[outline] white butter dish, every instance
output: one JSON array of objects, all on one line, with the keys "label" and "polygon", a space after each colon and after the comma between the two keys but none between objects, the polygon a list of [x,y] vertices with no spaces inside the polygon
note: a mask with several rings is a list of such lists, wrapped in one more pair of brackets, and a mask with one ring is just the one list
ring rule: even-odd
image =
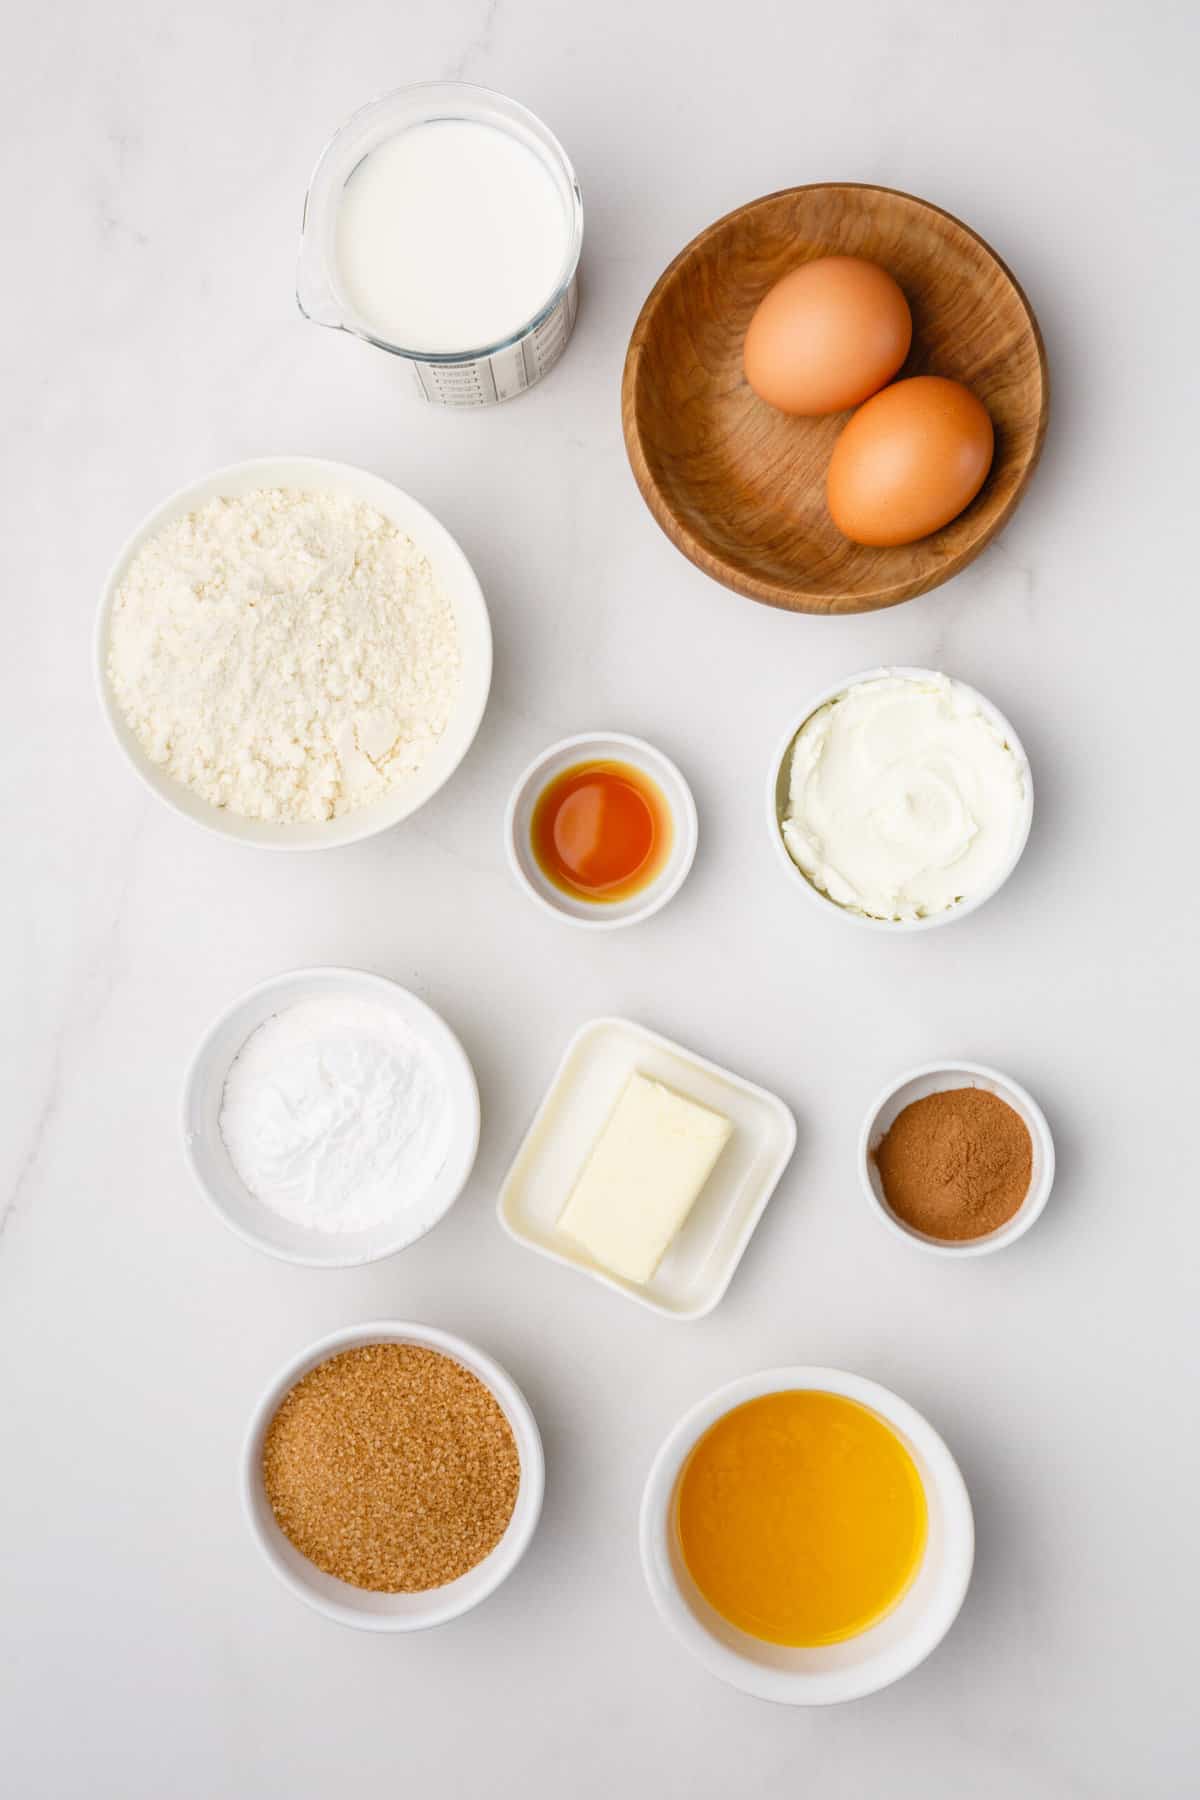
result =
[{"label": "white butter dish", "polygon": [[[718,1305],[795,1147],[796,1125],[790,1110],[777,1096],[627,1019],[601,1018],[586,1023],[572,1040],[501,1187],[497,1208],[500,1223],[512,1238],[538,1253],[578,1270],[665,1316],[677,1319],[701,1318]],[[731,1122],[734,1130],[677,1235],[651,1279],[643,1285],[626,1282],[602,1268],[558,1225],[563,1209],[630,1076],[636,1071],[719,1113]]]}]

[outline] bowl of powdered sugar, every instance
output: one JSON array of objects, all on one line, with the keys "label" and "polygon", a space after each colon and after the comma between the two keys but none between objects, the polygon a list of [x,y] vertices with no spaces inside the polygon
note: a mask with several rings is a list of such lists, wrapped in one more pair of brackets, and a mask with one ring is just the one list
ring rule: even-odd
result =
[{"label": "bowl of powdered sugar", "polygon": [[445,783],[468,751],[484,712],[491,678],[492,648],[487,608],[473,571],[454,539],[423,506],[386,480],[350,466],[304,458],[262,459],[225,469],[173,495],[146,520],[121,552],[104,588],[95,639],[100,699],[120,746],[141,778],[177,812],[238,841],[269,848],[312,849],[347,844],[386,829],[417,810]]},{"label": "bowl of powdered sugar", "polygon": [[401,1250],[429,1231],[447,1212],[469,1179],[479,1145],[480,1113],[477,1085],[467,1056],[446,1023],[420,999],[386,978],[350,969],[318,968],[275,977],[252,990],[217,1018],[193,1058],[182,1097],[184,1148],[199,1186],[225,1222],[245,1240],[282,1259],[307,1265],[343,1267],[371,1262]]}]

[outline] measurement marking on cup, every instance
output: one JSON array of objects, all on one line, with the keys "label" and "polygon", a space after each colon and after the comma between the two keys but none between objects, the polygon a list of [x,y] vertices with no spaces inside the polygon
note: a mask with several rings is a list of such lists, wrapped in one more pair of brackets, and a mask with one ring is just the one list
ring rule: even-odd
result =
[{"label": "measurement marking on cup", "polygon": [[[582,241],[582,206],[572,167],[557,140],[537,118],[511,99],[463,84],[436,83],[398,90],[363,108],[331,139],[314,172],[306,200],[297,288],[301,309],[312,320],[365,338],[412,364],[419,391],[429,403],[469,408],[494,404],[532,387],[552,369],[565,350],[576,316],[575,281]],[[493,345],[477,355],[459,355],[456,344]],[[541,321],[530,329],[519,322],[533,316]],[[425,247],[418,267],[412,245]]]}]

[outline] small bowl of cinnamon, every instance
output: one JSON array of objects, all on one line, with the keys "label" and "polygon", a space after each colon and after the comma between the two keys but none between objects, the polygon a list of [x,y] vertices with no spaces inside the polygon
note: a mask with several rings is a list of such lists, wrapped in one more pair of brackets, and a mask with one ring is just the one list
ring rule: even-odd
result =
[{"label": "small bowl of cinnamon", "polygon": [[925,1064],[890,1084],[869,1109],[861,1136],[859,1159],[863,1190],[876,1216],[896,1235],[934,1254],[957,1257],[979,1255],[1007,1247],[1030,1228],[1045,1207],[1053,1182],[1055,1159],[1052,1134],[1041,1108],[1021,1085],[996,1069],[969,1062]]}]

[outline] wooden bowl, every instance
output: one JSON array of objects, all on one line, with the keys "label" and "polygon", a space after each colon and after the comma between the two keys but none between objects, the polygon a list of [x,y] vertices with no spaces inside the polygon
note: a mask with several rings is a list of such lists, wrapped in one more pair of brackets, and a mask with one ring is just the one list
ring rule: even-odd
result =
[{"label": "wooden bowl", "polygon": [[[672,542],[706,574],[749,598],[795,611],[848,614],[886,607],[931,589],[965,568],[1012,514],[1039,458],[1048,417],[1048,379],[1043,342],[1033,310],[1012,274],[981,238],[951,215],[918,198],[873,185],[827,183],[789,189],[755,200],[720,219],[691,242],[664,272],[642,308],[627,351],[622,390],[623,429],[633,472],[651,513]],[[935,373],[961,380],[985,402],[996,431],[995,457],[986,483],[970,507],[943,530],[912,545],[886,549],[863,547],[842,537],[827,514],[825,478],[832,447],[849,414],[812,418],[787,417],[757,398],[742,371],[742,344],[751,316],[768,289],[785,273],[806,261],[835,252],[866,256],[890,270],[906,294],[914,320],[913,346],[901,375]]]}]

